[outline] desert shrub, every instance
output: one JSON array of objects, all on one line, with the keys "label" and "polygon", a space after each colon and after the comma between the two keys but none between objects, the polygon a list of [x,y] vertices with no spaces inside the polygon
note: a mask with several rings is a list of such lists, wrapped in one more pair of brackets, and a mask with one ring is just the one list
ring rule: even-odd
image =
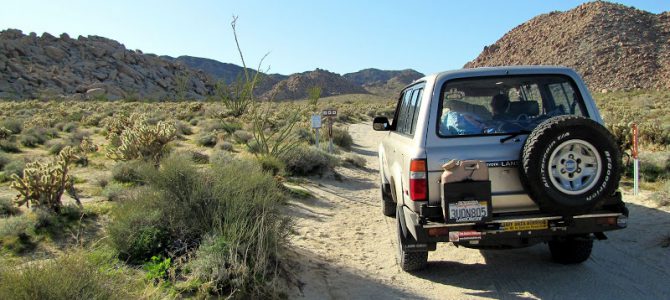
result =
[{"label": "desert shrub", "polygon": [[11,162],[11,160],[9,156],[7,154],[0,152],[0,171],[4,170],[4,167]]},{"label": "desert shrub", "polygon": [[124,199],[112,210],[111,215],[113,221],[109,223],[107,230],[110,243],[119,253],[120,258],[135,263],[140,263],[162,252],[165,248],[168,242],[167,230],[163,224],[162,213],[159,205],[160,195],[151,189],[145,188],[141,188],[130,193],[126,199]]},{"label": "desert shrub", "polygon": [[35,221],[27,215],[23,214],[24,215],[12,216],[5,218],[0,218],[0,247],[16,254],[20,254],[35,247],[30,233],[35,227]]},{"label": "desert shrub", "polygon": [[186,123],[182,121],[177,121],[175,124],[175,126],[176,130],[179,135],[189,135],[193,134],[193,129]]},{"label": "desert shrub", "polygon": [[73,132],[77,130],[79,125],[77,122],[70,122],[63,125],[62,131],[69,132]]},{"label": "desert shrub", "polygon": [[242,129],[243,128],[241,124],[240,123],[228,122],[223,122],[221,126],[221,129],[227,133],[230,134],[232,134],[237,131]]},{"label": "desert shrub", "polygon": [[216,295],[228,295],[234,291],[256,298],[270,293],[275,288],[280,247],[286,243],[288,228],[286,218],[282,216],[279,209],[284,200],[283,192],[274,179],[254,162],[234,160],[228,157],[214,159],[211,168],[199,169],[186,156],[174,154],[161,161],[161,167],[145,174],[147,185],[132,193],[114,209],[108,231],[112,245],[122,254],[122,258],[134,262],[141,263],[155,256],[173,257],[186,254],[193,249],[199,249],[195,254],[196,259],[187,267],[198,280],[206,282],[207,292]]},{"label": "desert shrub", "polygon": [[0,150],[1,150],[8,153],[20,153],[21,151],[14,141],[6,140],[0,140]]},{"label": "desert shrub", "polygon": [[196,140],[196,144],[200,146],[209,147],[214,147],[217,143],[217,138],[216,134],[210,133],[204,133],[199,136]]},{"label": "desert shrub", "polygon": [[348,153],[343,156],[343,162],[346,164],[359,168],[365,168],[366,164],[366,160],[362,156],[351,153]]},{"label": "desert shrub", "polygon": [[139,184],[143,183],[142,173],[149,169],[154,167],[142,161],[129,161],[127,162],[120,162],[116,163],[112,170],[112,178],[117,181],[122,183]]},{"label": "desert shrub", "polygon": [[244,144],[248,143],[253,137],[253,135],[247,131],[241,130],[236,130],[233,134],[234,139],[237,143]]},{"label": "desert shrub", "polygon": [[195,151],[189,151],[188,153],[192,162],[199,164],[205,164],[209,163],[209,156],[203,153],[202,153]]},{"label": "desert shrub", "polygon": [[6,164],[3,169],[5,175],[10,176],[14,174],[21,177],[25,168],[25,163],[24,161],[19,159],[20,160],[13,160]]},{"label": "desert shrub", "polygon": [[47,144],[48,148],[48,152],[53,155],[56,155],[60,153],[62,149],[66,147],[67,145],[67,143],[63,141],[58,140],[56,141],[51,141],[48,143]]},{"label": "desert shrub", "polygon": [[336,158],[318,149],[311,147],[301,146],[288,153],[282,157],[286,165],[286,170],[289,174],[302,176],[313,175],[322,175],[327,172],[332,170],[336,166],[337,162]]},{"label": "desert shrub", "polygon": [[258,154],[262,153],[263,150],[261,145],[258,141],[254,140],[253,140],[246,144],[246,146],[248,151],[253,154]]},{"label": "desert shrub", "polygon": [[280,159],[272,156],[259,156],[257,158],[263,170],[269,172],[273,175],[281,174],[284,170],[285,166],[284,162]]},{"label": "desert shrub", "polygon": [[[670,179],[670,158],[662,159],[655,159],[651,157],[643,157],[640,161],[640,170],[641,178],[646,181],[650,182],[654,182],[665,179]],[[632,170],[631,173],[632,176]]]},{"label": "desert shrub", "polygon": [[140,295],[130,293],[138,288],[119,270],[116,264],[112,264],[107,261],[103,262],[92,262],[87,254],[77,251],[54,259],[13,266],[3,266],[0,270],[0,295],[0,299],[126,299],[135,298]]},{"label": "desert shrub", "polygon": [[112,182],[112,183],[105,184],[107,185],[103,188],[102,195],[109,201],[116,201],[120,199],[123,194],[128,188],[120,183]]},{"label": "desert shrub", "polygon": [[9,139],[12,135],[12,131],[3,127],[0,127],[0,140],[4,140]]},{"label": "desert shrub", "polygon": [[14,205],[13,201],[8,198],[0,197],[0,217],[6,217],[15,215],[19,213],[20,212],[16,206]]},{"label": "desert shrub", "polygon": [[353,144],[353,140],[347,129],[345,129],[334,127],[333,130],[333,143],[341,148],[349,150]]},{"label": "desert shrub", "polygon": [[14,134],[18,134],[22,132],[23,128],[23,123],[21,120],[12,118],[8,118],[0,122],[0,126],[9,130]]},{"label": "desert shrub", "polygon": [[218,144],[218,148],[225,151],[233,151],[234,147],[232,143],[226,141],[222,141],[222,142]]},{"label": "desert shrub", "polygon": [[47,141],[58,136],[56,131],[53,129],[48,129],[40,127],[31,127],[23,132],[19,140],[21,144],[27,147],[35,147],[43,144]]}]

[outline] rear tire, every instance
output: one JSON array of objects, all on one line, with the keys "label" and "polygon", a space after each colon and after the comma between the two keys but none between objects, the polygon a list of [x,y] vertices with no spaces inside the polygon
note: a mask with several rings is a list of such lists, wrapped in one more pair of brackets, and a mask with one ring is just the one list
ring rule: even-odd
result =
[{"label": "rear tire", "polygon": [[428,251],[407,252],[403,247],[407,245],[416,243],[416,241],[401,222],[402,214],[402,208],[396,209],[397,237],[397,242],[398,254],[397,261],[402,270],[408,272],[417,271],[423,269],[427,266],[428,255]]},{"label": "rear tire", "polygon": [[593,240],[586,237],[571,237],[566,239],[551,241],[548,244],[553,260],[558,263],[563,264],[578,264],[587,260],[590,256],[592,252]]},{"label": "rear tire", "polygon": [[384,216],[391,217],[395,217],[396,213],[396,204],[393,200],[392,196],[390,192],[386,192],[383,184],[381,188],[380,187],[381,193],[381,201],[382,213]]}]

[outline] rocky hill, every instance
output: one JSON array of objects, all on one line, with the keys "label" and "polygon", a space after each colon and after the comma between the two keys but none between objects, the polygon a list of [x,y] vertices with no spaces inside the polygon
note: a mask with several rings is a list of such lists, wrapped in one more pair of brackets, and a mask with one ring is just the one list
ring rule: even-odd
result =
[{"label": "rocky hill", "polygon": [[424,76],[423,74],[411,69],[401,70],[398,71],[394,70],[381,70],[373,68],[367,68],[369,69],[364,69],[357,72],[349,73],[343,75],[344,78],[358,85],[365,86],[385,84],[392,80],[405,84],[408,84],[415,80]]},{"label": "rocky hill", "polygon": [[56,97],[110,99],[133,98],[172,99],[178,96],[189,99],[199,99],[211,94],[213,90],[213,84],[204,73],[195,71],[181,64],[167,61],[155,55],[126,49],[124,45],[106,38],[94,36],[70,38],[66,33],[57,38],[47,33],[38,36],[34,33],[24,35],[20,30],[9,30],[0,31],[0,98],[8,99],[17,98],[52,98]]},{"label": "rocky hill", "polygon": [[425,75],[412,69],[398,70],[382,70],[371,68],[352,73],[344,74],[343,77],[348,80],[364,87],[368,92],[383,96],[392,97],[396,97],[403,87],[424,76]]},{"label": "rocky hill", "polygon": [[575,68],[585,79],[590,88],[600,91],[604,89],[612,90],[632,88],[670,88],[670,12],[655,14],[618,4],[598,1],[584,4],[565,12],[554,12],[538,16],[510,31],[492,45],[485,47],[482,53],[474,60],[465,64],[466,68],[485,66],[542,64],[551,65],[563,65]]},{"label": "rocky hill", "polygon": [[347,80],[338,74],[323,70],[317,69],[315,70],[291,75],[287,79],[279,81],[267,92],[263,96],[267,98],[273,96],[275,100],[296,99],[302,99],[307,98],[307,90],[312,87],[317,86],[322,88],[322,97],[343,94],[347,94],[368,93],[363,87]]},{"label": "rocky hill", "polygon": [[193,69],[202,71],[211,76],[216,80],[223,80],[227,83],[229,83],[236,79],[243,71],[242,67],[234,64],[226,63],[211,59],[189,56],[180,56],[175,58],[170,56],[160,56],[160,57],[169,61],[181,63]]}]

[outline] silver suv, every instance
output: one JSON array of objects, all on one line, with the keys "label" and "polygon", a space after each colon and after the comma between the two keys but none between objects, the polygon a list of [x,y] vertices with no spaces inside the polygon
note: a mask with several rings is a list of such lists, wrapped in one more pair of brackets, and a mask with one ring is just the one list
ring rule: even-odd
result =
[{"label": "silver suv", "polygon": [[[392,122],[385,117],[376,117],[373,122],[374,130],[388,132],[379,146],[382,214],[396,218],[398,233],[398,262],[406,272],[421,269],[427,265],[428,251],[435,251],[437,242],[450,242],[467,247],[483,249],[517,248],[547,242],[554,261],[567,264],[584,262],[590,255],[594,239],[605,239],[604,231],[626,228],[628,212],[618,190],[621,168],[620,151],[613,137],[605,127],[585,84],[575,71],[566,67],[526,66],[469,69],[445,72],[421,78],[402,90]],[[485,162],[488,172],[488,181],[466,181],[455,184],[440,182],[444,163],[471,160]]]}]

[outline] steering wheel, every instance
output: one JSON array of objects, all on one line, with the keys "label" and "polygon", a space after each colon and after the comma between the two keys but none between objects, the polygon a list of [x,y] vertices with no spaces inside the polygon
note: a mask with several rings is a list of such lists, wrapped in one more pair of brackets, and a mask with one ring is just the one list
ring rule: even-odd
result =
[{"label": "steering wheel", "polygon": [[529,116],[527,114],[523,113],[522,113],[518,115],[516,119],[518,121],[525,121],[529,119]]}]

